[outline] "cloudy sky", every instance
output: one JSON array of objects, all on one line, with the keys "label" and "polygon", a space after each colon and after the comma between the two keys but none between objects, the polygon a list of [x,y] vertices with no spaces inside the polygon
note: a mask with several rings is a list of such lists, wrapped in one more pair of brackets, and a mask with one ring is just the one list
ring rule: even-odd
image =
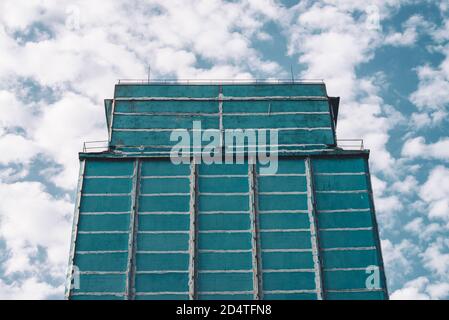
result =
[{"label": "cloudy sky", "polygon": [[354,0],[284,1],[256,0],[251,1],[187,0],[113,0],[109,1],[1,0],[0,9],[0,298],[62,298],[67,261],[78,168],[77,152],[81,149],[83,141],[107,139],[102,99],[112,97],[114,83],[120,78],[145,78],[148,64],[153,78],[196,78],[207,79],[290,78],[292,68],[295,78],[326,80],[329,94],[342,97],[337,138],[364,138],[366,148],[371,149],[371,168],[390,294],[392,298],[449,299],[449,144],[448,129],[449,83],[449,1],[384,0],[364,1]]}]

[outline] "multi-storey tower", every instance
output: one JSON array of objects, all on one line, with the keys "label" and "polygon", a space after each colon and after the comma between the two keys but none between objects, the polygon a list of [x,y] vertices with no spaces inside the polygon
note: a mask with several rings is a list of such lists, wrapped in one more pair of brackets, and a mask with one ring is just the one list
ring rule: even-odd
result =
[{"label": "multi-storey tower", "polygon": [[[80,153],[80,170],[69,265],[67,298],[74,299],[388,299],[374,208],[368,163],[369,150],[344,150],[337,146],[335,130],[340,99],[328,97],[324,83],[289,82],[217,83],[150,82],[146,83],[120,83],[115,86],[114,98],[105,100],[106,117],[109,134],[107,151]],[[195,143],[195,133],[205,146],[216,136],[218,153],[243,156],[230,163],[206,162],[200,155],[203,149]],[[258,157],[254,162],[249,133],[254,128],[256,153],[265,146],[270,163],[261,164]],[[179,149],[182,143],[190,147],[180,163],[170,158],[175,146]],[[244,140],[226,140],[227,130],[244,134]],[[272,130],[273,136],[260,129]],[[267,170],[274,160],[274,170]]]}]

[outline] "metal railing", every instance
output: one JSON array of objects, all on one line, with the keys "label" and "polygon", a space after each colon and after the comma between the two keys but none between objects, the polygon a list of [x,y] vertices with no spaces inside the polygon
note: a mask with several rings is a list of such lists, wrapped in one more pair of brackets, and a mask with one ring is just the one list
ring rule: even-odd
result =
[{"label": "metal railing", "polygon": [[107,140],[100,140],[98,141],[87,141],[83,143],[83,151],[84,153],[91,152],[98,152],[107,151],[109,148],[109,144]]},{"label": "metal railing", "polygon": [[324,79],[118,79],[118,84],[324,84]]},{"label": "metal railing", "polygon": [[340,148],[348,150],[364,150],[364,143],[363,139],[337,139],[337,146]]},{"label": "metal railing", "polygon": [[[109,150],[109,142],[106,140],[101,140],[97,141],[87,141],[83,143],[83,153],[92,152],[100,152]],[[364,143],[363,139],[337,139],[337,147],[346,150],[364,150]],[[162,146],[149,145],[145,146],[128,146],[131,148],[138,148],[142,149],[147,148],[158,148],[162,149],[167,148],[171,148],[174,146]],[[287,144],[282,146],[288,146]],[[124,147],[123,145],[119,147]]]}]

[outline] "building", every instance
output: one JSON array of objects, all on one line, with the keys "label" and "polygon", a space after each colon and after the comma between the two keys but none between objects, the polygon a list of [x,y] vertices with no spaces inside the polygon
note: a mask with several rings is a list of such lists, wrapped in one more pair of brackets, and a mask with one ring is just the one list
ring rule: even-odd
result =
[{"label": "building", "polygon": [[[339,98],[328,97],[324,83],[289,82],[217,83],[160,82],[136,83],[119,82],[115,87],[114,99],[104,100],[109,136],[107,151],[80,153],[80,171],[71,247],[66,295],[70,299],[388,299],[368,165],[369,150],[345,150],[337,146],[336,132]],[[230,154],[244,156],[230,164],[207,163],[197,158],[199,146],[188,142],[191,152],[184,156],[184,163],[175,164],[169,156],[174,146],[184,146],[185,141],[169,139],[173,132],[192,134],[207,132],[211,135],[218,133],[220,151],[230,145],[224,133],[232,129],[276,129],[277,137],[257,137],[257,146],[276,146],[265,154],[276,156],[276,171],[265,170],[270,165],[252,161],[250,139],[235,142]]]}]

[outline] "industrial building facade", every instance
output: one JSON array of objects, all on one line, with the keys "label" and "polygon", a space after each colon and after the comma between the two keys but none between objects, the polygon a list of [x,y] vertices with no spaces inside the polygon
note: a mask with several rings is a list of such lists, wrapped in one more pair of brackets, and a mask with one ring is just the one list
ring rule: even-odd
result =
[{"label": "industrial building facade", "polygon": [[[365,150],[343,150],[337,146],[335,130],[337,119],[339,99],[328,97],[324,83],[216,83],[212,84],[157,83],[118,83],[113,98],[104,101],[109,135],[108,151],[80,153],[80,171],[69,264],[66,298],[73,299],[388,299],[374,208],[368,163],[369,152]],[[222,137],[225,131],[231,129],[276,130],[276,172],[266,172],[265,166],[250,156],[248,145],[241,145],[230,152],[242,156],[240,161],[225,163],[205,163],[199,160],[195,148],[182,163],[174,164],[169,154],[177,142],[169,138],[174,130],[182,129],[194,135],[194,121],[200,122],[204,130],[216,131]],[[220,141],[220,150],[227,150],[226,142]]]}]

